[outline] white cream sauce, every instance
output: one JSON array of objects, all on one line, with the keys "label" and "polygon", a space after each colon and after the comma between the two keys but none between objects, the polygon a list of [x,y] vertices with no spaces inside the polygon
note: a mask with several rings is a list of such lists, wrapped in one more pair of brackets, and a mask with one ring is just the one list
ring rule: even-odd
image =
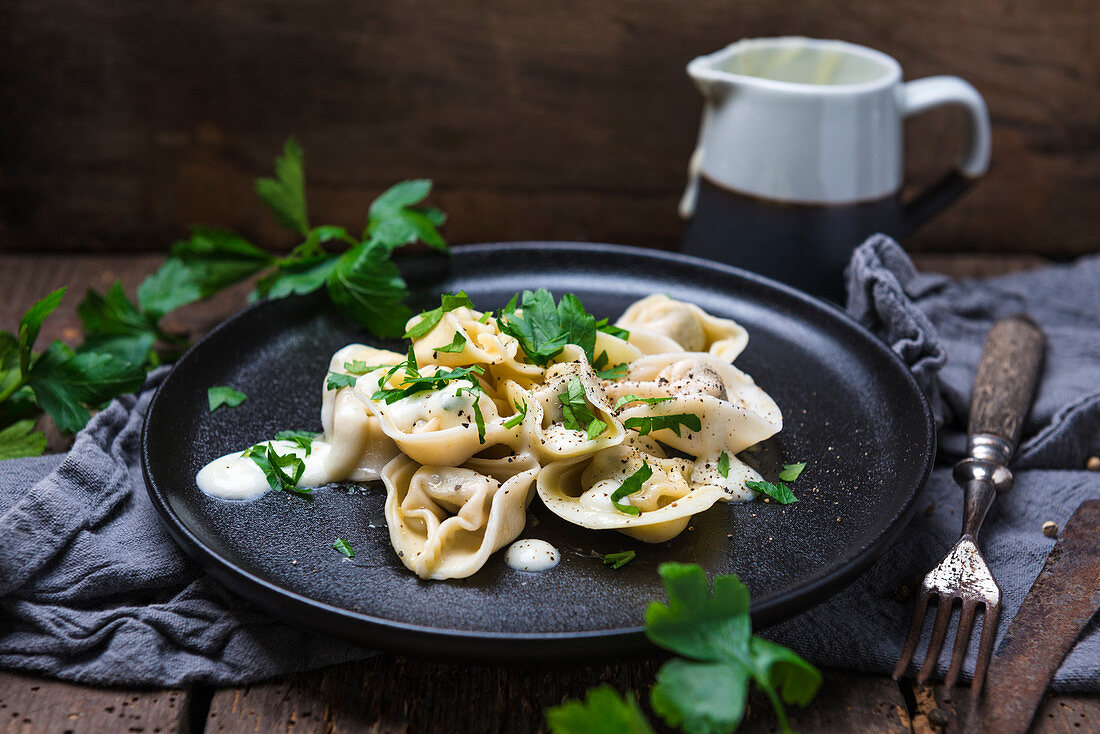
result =
[{"label": "white cream sauce", "polygon": [[522,539],[511,544],[507,549],[505,555],[505,562],[510,568],[520,571],[539,572],[548,570],[558,565],[560,558],[558,550],[548,542],[537,539]]},{"label": "white cream sauce", "polygon": [[[252,499],[272,490],[262,470],[251,458],[245,457],[242,450],[218,458],[203,467],[196,475],[196,482],[200,490],[208,495],[224,499]],[[304,455],[306,450],[289,441],[278,440],[265,442],[259,445],[271,445],[278,455],[293,454],[304,460],[305,469],[296,486],[303,487],[314,487],[323,485],[335,480],[326,470],[326,458],[333,448],[330,443],[318,439],[313,441],[309,456]]]}]

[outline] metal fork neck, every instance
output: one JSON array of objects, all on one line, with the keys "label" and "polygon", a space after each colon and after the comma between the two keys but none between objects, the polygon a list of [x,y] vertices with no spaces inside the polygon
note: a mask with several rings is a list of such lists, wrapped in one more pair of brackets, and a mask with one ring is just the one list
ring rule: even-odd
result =
[{"label": "metal fork neck", "polygon": [[981,478],[968,480],[964,486],[964,513],[962,533],[964,537],[969,536],[971,540],[976,540],[981,527],[996,495],[997,491],[993,483],[987,479]]}]

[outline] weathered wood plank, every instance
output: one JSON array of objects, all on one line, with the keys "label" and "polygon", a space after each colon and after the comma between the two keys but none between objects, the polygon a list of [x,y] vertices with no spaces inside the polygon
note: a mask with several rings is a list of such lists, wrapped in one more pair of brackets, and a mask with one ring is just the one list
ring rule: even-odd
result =
[{"label": "weathered wood plank", "polygon": [[[960,734],[966,731],[966,719],[969,705],[968,690],[965,686],[953,691],[940,686],[927,685],[919,689],[906,682],[913,690],[916,703],[916,709],[913,716],[913,734]],[[1062,695],[1048,694],[1038,708],[1030,730],[1031,734],[1100,734],[1100,695]]]},{"label": "weathered wood plank", "polygon": [[[334,667],[317,673],[289,676],[255,686],[217,691],[207,719],[206,734],[235,734],[254,731],[307,733],[378,732],[474,732],[520,734],[545,731],[542,711],[567,699],[581,697],[588,688],[605,682],[621,691],[632,691],[644,702],[659,663],[649,661],[605,666],[599,665],[552,669],[497,668],[438,664],[384,655],[362,663]],[[827,671],[825,684],[818,698],[808,708],[792,710],[792,725],[805,733],[842,734],[853,732],[900,734],[910,732],[904,701],[893,680]],[[774,714],[762,698],[754,701],[741,732],[756,734],[775,730]]]},{"label": "weathered wood plank", "polygon": [[136,734],[186,734],[189,729],[188,709],[191,695],[182,690],[142,691],[98,688],[0,671],[0,734],[101,734],[105,732],[132,732]]},{"label": "weathered wood plank", "polygon": [[[651,0],[537,3],[499,0],[476,4],[323,0],[304,6],[291,0],[235,0],[211,4],[70,0],[8,0],[0,4],[0,56],[6,59],[0,117],[0,247],[27,249],[164,249],[193,221],[231,227],[268,243],[287,244],[253,194],[252,179],[269,172],[273,156],[288,133],[298,134],[309,156],[310,198],[316,220],[354,226],[363,221],[367,200],[395,180],[422,174],[438,181],[438,202],[453,214],[448,233],[455,242],[519,239],[585,239],[672,246],[683,231],[674,211],[703,103],[683,71],[687,60],[743,36],[804,33],[865,43],[897,56],[909,78],[953,73],[972,81],[988,99],[993,121],[994,167],[976,190],[911,241],[917,249],[1079,253],[1097,250],[1100,184],[1100,4],[1086,0],[1050,4],[1037,0],[930,0],[917,7],[869,0],[703,1],[672,5]],[[961,115],[944,109],[912,120],[906,145],[912,189],[950,167],[962,143]]]}]

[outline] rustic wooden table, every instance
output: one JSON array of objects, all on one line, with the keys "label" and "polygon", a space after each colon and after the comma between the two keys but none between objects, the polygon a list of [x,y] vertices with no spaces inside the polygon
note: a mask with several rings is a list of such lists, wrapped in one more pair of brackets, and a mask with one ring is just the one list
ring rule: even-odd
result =
[{"label": "rustic wooden table", "polygon": [[[504,668],[437,663],[384,654],[368,660],[280,678],[249,686],[215,689],[203,686],[169,690],[107,689],[0,671],[0,733],[201,732],[447,732],[452,731],[520,733],[544,730],[542,710],[569,697],[577,697],[598,681],[644,693],[652,683],[658,660],[604,661],[565,668]],[[925,734],[957,730],[956,701],[937,688],[916,689],[908,681],[899,685],[888,678],[825,669],[825,684],[811,706],[793,712],[792,726],[803,732],[877,732]],[[160,263],[160,255],[58,255],[0,255],[0,328],[12,331],[21,313],[35,300],[60,285],[69,286],[69,296],[43,329],[43,338],[79,342],[79,324],[74,307],[89,286],[103,290],[119,278],[129,292]],[[1045,734],[1100,732],[1100,696],[1047,696],[1032,731]],[[917,259],[919,267],[960,276],[988,275],[1032,267],[1044,261],[1033,256],[925,256]],[[197,336],[242,305],[244,290],[240,288],[186,309],[170,327]],[[774,721],[766,706],[753,706],[741,732],[774,732]],[[49,438],[51,451],[65,450],[65,439],[56,433]]]}]

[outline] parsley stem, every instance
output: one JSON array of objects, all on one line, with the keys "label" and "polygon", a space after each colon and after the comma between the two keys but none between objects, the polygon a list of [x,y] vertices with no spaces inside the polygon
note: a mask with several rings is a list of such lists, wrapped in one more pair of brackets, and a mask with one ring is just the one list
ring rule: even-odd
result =
[{"label": "parsley stem", "polygon": [[2,392],[0,392],[0,404],[7,399],[26,384],[27,380],[26,376],[22,375],[18,381]]}]

